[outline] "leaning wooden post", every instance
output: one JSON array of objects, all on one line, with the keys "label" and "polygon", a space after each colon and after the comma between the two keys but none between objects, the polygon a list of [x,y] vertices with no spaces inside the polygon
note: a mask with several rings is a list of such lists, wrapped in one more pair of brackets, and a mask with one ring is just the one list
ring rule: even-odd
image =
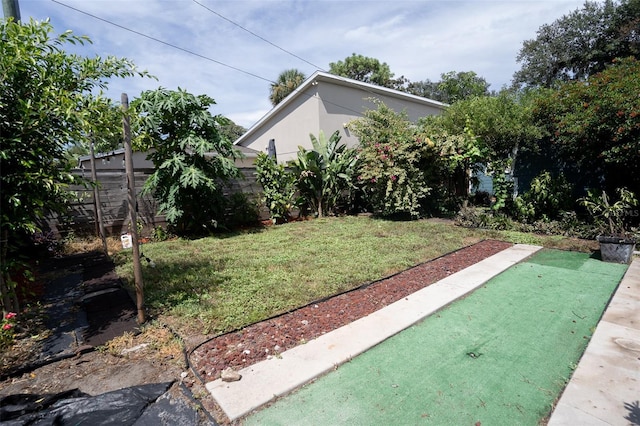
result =
[{"label": "leaning wooden post", "polygon": [[145,322],[144,298],[142,274],[137,226],[136,195],[132,154],[130,125],[128,111],[128,96],[124,92],[121,96],[121,101],[124,113],[123,122],[125,165],[128,187],[128,206],[130,214],[132,243],[134,274],[135,285],[136,291],[137,319],[139,325]]},{"label": "leaning wooden post", "polygon": [[98,184],[96,166],[95,159],[94,144],[93,139],[90,144],[90,158],[92,173],[93,190],[94,198],[94,206],[96,217],[97,225],[97,229],[103,245],[103,249],[106,255],[108,255],[108,249],[106,241],[106,235],[103,220],[101,203]]}]

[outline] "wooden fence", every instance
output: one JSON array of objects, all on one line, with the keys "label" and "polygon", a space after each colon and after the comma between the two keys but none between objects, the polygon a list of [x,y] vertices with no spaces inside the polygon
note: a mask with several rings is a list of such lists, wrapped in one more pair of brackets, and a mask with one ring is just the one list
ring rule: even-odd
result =
[{"label": "wooden fence", "polygon": [[[97,177],[103,222],[107,235],[120,235],[129,231],[131,225],[128,205],[127,180],[124,169],[103,169],[97,171]],[[98,225],[96,220],[94,192],[92,186],[77,185],[69,188],[76,200],[70,206],[65,215],[51,214],[46,216],[42,225],[43,230],[49,231],[59,238],[64,238],[71,234],[78,235],[98,235]],[[152,169],[136,169],[134,173],[136,192],[138,220],[143,226],[143,234],[148,233],[156,226],[166,227],[166,220],[164,216],[159,214],[156,200],[149,195],[141,195],[141,191],[144,184],[153,171]],[[244,193],[249,198],[257,201],[262,191],[260,184],[256,180],[254,168],[240,168],[243,178],[231,181],[225,188],[224,192],[227,196],[234,193]],[[73,173],[90,181],[91,177],[90,170],[76,169]],[[265,212],[264,207],[260,211],[261,219]]]}]

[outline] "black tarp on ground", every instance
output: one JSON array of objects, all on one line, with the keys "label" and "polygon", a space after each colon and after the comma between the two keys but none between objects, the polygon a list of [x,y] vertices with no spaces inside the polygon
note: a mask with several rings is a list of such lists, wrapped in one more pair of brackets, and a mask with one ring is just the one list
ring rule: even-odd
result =
[{"label": "black tarp on ground", "polygon": [[94,347],[99,346],[116,337],[137,329],[137,311],[134,303],[115,272],[113,262],[102,253],[92,253],[83,260],[83,279],[82,288],[84,295],[79,301],[82,309],[86,314],[88,326],[83,330],[81,339],[83,344]]},{"label": "black tarp on ground", "polygon": [[[94,252],[60,259],[60,265],[71,269],[46,283],[41,301],[46,311],[46,324],[52,335],[43,341],[41,352],[36,359],[28,360],[21,370],[26,370],[75,355],[80,348],[95,347],[103,345],[108,341],[127,332],[135,332],[138,328],[136,306],[115,272],[113,262],[104,253]],[[54,258],[42,265],[43,271],[55,270]]]},{"label": "black tarp on ground", "polygon": [[[25,365],[13,374],[29,371],[37,366],[75,355],[81,347],[102,345],[112,338],[137,329],[135,305],[115,273],[113,262],[102,253],[90,253],[49,262],[42,267],[47,270],[64,270],[61,274],[46,285],[43,297],[48,325],[53,335],[43,343],[42,353],[35,354],[33,359],[25,360]],[[0,425],[124,425],[147,426],[165,425],[169,426],[216,425],[211,416],[206,419],[195,409],[196,402],[191,403],[187,392],[182,391],[182,396],[174,395],[170,383],[140,385],[93,396],[74,389],[54,394],[16,394],[0,398]]]},{"label": "black tarp on ground", "polygon": [[170,397],[167,393],[172,383],[150,384],[126,388],[94,396],[87,395],[75,389],[57,394],[37,395],[12,395],[0,399],[0,424],[4,426],[49,425],[134,425],[142,426],[153,425],[198,425],[198,414],[196,410],[182,401]]}]

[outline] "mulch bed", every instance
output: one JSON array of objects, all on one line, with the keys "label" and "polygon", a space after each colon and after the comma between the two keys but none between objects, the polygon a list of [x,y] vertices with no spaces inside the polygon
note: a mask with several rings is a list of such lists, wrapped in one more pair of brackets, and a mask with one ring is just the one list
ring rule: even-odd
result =
[{"label": "mulch bed", "polygon": [[331,331],[370,314],[375,311],[507,248],[512,246],[512,243],[490,240],[485,240],[378,281],[364,285],[356,289],[306,306],[270,319],[249,326],[243,329],[213,338],[193,350],[190,357],[193,368],[206,382],[219,378],[222,371],[228,367],[238,369],[246,367]]}]

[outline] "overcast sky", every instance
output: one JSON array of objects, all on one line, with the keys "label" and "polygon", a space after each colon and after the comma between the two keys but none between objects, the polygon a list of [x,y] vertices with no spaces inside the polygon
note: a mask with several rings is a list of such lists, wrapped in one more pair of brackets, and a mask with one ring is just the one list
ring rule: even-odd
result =
[{"label": "overcast sky", "polygon": [[[87,56],[112,55],[129,58],[140,68],[156,76],[159,81],[137,78],[111,81],[107,95],[119,102],[121,93],[127,93],[130,101],[146,89],[181,87],[195,94],[207,94],[217,101],[212,113],[225,115],[238,124],[248,128],[270,110],[269,86],[284,69],[297,68],[308,76],[318,69],[328,71],[329,63],[342,60],[354,53],[372,57],[387,63],[396,77],[403,76],[412,81],[429,80],[438,81],[442,73],[453,71],[473,71],[488,81],[494,91],[509,84],[514,72],[520,68],[515,60],[524,40],[535,38],[537,29],[582,6],[584,2],[566,0],[505,1],[483,0],[470,1],[430,0],[399,1],[343,0],[251,1],[182,0],[19,0],[22,20],[50,18],[56,33],[71,29],[76,35],[88,35],[94,43],[75,51]],[[126,30],[123,27],[201,55],[196,56]],[[63,6],[68,5],[85,13]]]}]

